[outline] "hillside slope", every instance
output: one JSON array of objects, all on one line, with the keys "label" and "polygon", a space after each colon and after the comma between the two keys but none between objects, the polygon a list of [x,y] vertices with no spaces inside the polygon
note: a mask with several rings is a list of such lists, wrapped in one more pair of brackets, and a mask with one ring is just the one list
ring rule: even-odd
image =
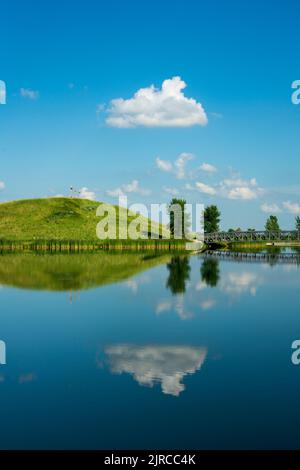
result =
[{"label": "hillside slope", "polygon": [[[96,229],[97,223],[101,220],[96,215],[96,211],[101,202],[87,200],[76,198],[45,198],[43,199],[33,199],[13,201],[0,204],[0,239],[13,240],[22,240],[24,241],[37,239],[54,240],[97,240]],[[119,211],[125,211],[126,209],[115,206],[117,213],[117,224]],[[128,221],[135,217],[128,212]]]}]

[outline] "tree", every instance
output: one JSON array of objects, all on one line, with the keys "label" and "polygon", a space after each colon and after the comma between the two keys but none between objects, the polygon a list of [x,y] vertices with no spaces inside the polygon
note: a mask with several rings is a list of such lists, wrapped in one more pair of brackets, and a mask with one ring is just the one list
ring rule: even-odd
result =
[{"label": "tree", "polygon": [[280,230],[279,224],[278,221],[277,216],[271,215],[270,215],[266,222],[265,227],[266,230],[269,231],[275,231],[279,232]]},{"label": "tree", "polygon": [[221,214],[216,205],[210,205],[205,208],[204,213],[204,230],[206,233],[210,233],[219,231],[219,227],[220,219]]},{"label": "tree", "polygon": [[183,238],[189,231],[190,227],[190,215],[185,211],[186,200],[182,199],[173,198],[170,203],[168,207],[169,217],[169,227],[172,237],[176,236],[180,238],[180,234]]},{"label": "tree", "polygon": [[296,216],[295,221],[295,226],[296,230],[300,231],[300,217],[298,216]]}]

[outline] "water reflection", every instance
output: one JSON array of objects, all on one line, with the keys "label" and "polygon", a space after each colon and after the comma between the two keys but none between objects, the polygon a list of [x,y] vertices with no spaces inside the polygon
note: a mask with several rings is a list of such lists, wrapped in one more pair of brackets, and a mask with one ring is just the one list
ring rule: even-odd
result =
[{"label": "water reflection", "polygon": [[262,284],[262,276],[256,273],[249,271],[244,271],[242,272],[228,272],[226,276],[222,281],[221,286],[221,290],[226,293],[232,295],[240,295],[249,292],[252,296],[256,295],[258,285]]},{"label": "water reflection", "polygon": [[200,270],[202,282],[203,282],[208,286],[212,287],[216,287],[220,278],[219,262],[217,259],[213,258],[208,258],[204,259]]},{"label": "water reflection", "polygon": [[202,347],[182,346],[154,345],[136,346],[138,345],[114,345],[106,348],[105,352],[110,366],[111,372],[116,374],[129,373],[140,385],[145,386],[152,387],[158,382],[161,386],[162,392],[169,395],[178,396],[185,389],[185,385],[181,382],[184,377],[189,374],[193,374],[200,369],[204,362],[207,354],[207,349]]},{"label": "water reflection", "polygon": [[[95,287],[125,280],[150,268],[169,261],[171,255],[158,255],[146,256],[143,254],[129,253],[112,254],[102,253],[70,254],[54,254],[50,255],[30,254],[9,254],[0,256],[0,285],[11,286],[28,289],[59,291],[69,291],[71,294],[71,299],[74,299],[74,291]],[[129,286],[133,291],[137,290],[136,284],[129,282]]]},{"label": "water reflection", "polygon": [[167,265],[167,269],[169,270],[169,276],[167,280],[166,286],[170,289],[173,294],[185,293],[186,289],[186,283],[190,277],[190,269],[189,258],[186,256],[174,256],[171,260]]}]

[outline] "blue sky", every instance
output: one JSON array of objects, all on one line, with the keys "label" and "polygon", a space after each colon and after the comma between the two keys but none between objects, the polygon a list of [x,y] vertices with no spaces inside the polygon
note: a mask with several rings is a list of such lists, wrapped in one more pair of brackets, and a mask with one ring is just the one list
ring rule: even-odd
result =
[{"label": "blue sky", "polygon": [[[295,215],[300,214],[299,150],[300,107],[291,103],[292,81],[300,79],[299,52],[300,33],[299,22],[300,5],[296,0],[278,1],[195,1],[90,1],[12,1],[1,4],[0,53],[0,79],[5,81],[7,88],[7,104],[0,106],[0,189],[0,200],[68,194],[70,185],[83,190],[82,195],[116,203],[115,195],[122,192],[128,194],[129,202],[167,202],[173,193],[184,197],[190,202],[216,203],[222,210],[222,227],[262,228],[269,212],[276,212],[283,228],[293,228]],[[146,99],[134,97],[135,93],[145,88]],[[162,82],[166,82],[166,95],[161,93]],[[120,97],[125,101],[111,103]]]}]

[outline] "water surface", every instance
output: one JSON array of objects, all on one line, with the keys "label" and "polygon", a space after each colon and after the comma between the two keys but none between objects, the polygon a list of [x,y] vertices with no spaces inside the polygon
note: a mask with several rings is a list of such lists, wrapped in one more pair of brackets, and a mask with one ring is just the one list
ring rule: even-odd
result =
[{"label": "water surface", "polygon": [[297,264],[240,262],[197,256],[183,257],[167,255],[160,256],[137,254],[25,255],[4,255],[0,258],[1,310],[0,337],[6,344],[6,365],[0,365],[1,427],[1,449],[46,449],[196,448],[200,449],[261,448],[300,448],[298,434],[300,418],[298,391],[300,380],[300,367],[291,363],[291,343],[300,337],[300,302],[299,298],[300,272]]}]

